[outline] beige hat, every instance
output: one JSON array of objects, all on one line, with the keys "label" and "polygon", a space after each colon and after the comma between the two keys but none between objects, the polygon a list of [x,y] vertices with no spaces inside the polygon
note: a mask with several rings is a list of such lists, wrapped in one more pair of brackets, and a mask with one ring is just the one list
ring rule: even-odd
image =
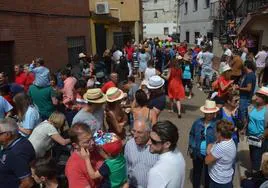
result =
[{"label": "beige hat", "polygon": [[261,94],[267,96],[268,96],[268,87],[262,87],[255,93]]},{"label": "beige hat", "polygon": [[83,53],[80,53],[79,56],[79,58],[83,58],[87,56]]},{"label": "beige hat", "polygon": [[226,64],[222,66],[220,72],[222,74],[227,71],[231,70],[231,66],[230,68],[229,64]]},{"label": "beige hat", "polygon": [[126,96],[124,92],[116,87],[112,87],[108,89],[106,93],[107,101],[108,102],[114,102],[122,99]]},{"label": "beige hat", "polygon": [[219,109],[216,105],[215,101],[207,100],[205,101],[205,105],[200,107],[200,111],[204,113],[217,113],[215,112],[219,111]]},{"label": "beige hat", "polygon": [[88,89],[86,93],[83,96],[83,97],[87,102],[92,103],[105,103],[106,101],[106,96],[102,93],[101,89],[97,88],[93,88],[95,89]]}]

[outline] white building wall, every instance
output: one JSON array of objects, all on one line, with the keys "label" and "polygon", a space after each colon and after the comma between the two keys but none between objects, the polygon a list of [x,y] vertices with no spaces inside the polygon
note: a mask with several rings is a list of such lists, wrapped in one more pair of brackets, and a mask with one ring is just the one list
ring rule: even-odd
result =
[{"label": "white building wall", "polygon": [[[178,5],[178,0],[157,0],[157,2],[154,1],[156,0],[143,0],[143,34],[145,38],[148,37],[153,37],[166,38],[167,36],[168,35],[164,35],[164,28],[167,27],[168,29],[168,34],[178,33],[178,17],[179,15],[178,10],[179,12]],[[155,17],[155,12],[157,15],[157,17]]]},{"label": "white building wall", "polygon": [[[213,21],[209,18],[210,16],[210,8],[206,6],[206,4],[207,0],[197,0],[198,4],[197,10],[194,10],[194,0],[181,0],[180,3],[180,13],[179,17],[180,31],[180,41],[182,41],[186,40],[186,32],[189,32],[189,43],[194,43],[195,41],[195,32],[200,32],[201,36],[207,35],[208,31],[209,32],[213,33]],[[188,5],[188,10],[186,14],[185,7],[185,3],[189,4]]]}]

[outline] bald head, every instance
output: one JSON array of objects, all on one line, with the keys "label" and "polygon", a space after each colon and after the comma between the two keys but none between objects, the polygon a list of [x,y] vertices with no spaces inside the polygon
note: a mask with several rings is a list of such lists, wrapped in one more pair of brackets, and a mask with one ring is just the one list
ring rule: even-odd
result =
[{"label": "bald head", "polygon": [[151,122],[148,120],[141,117],[139,118],[138,118],[134,121],[134,125],[132,131],[133,136],[136,144],[139,145],[146,145],[149,139],[149,135],[151,130]]}]

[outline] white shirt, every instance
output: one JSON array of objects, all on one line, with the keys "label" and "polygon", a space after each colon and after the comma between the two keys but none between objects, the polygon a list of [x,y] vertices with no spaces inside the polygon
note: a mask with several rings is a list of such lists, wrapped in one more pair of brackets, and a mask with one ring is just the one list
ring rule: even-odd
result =
[{"label": "white shirt", "polygon": [[200,47],[202,40],[203,42],[203,38],[201,37],[199,38],[197,38],[197,45],[199,45]]},{"label": "white shirt", "polygon": [[255,56],[256,59],[256,63],[257,67],[261,68],[265,67],[265,61],[268,56],[268,53],[266,51],[262,50],[262,51],[257,52],[259,53]]},{"label": "white shirt", "polygon": [[231,50],[227,48],[224,53],[224,55],[227,55],[228,57],[232,56],[232,51]]},{"label": "white shirt", "polygon": [[233,139],[231,139],[227,141],[221,141],[221,142],[214,145],[211,150],[211,154],[217,159],[216,162],[209,167],[209,175],[212,180],[217,183],[222,184],[226,184],[232,181],[232,176],[234,172],[233,165],[236,155],[236,147],[234,142]]},{"label": "white shirt", "polygon": [[183,155],[176,148],[176,150],[172,152],[172,151],[164,153],[159,156],[159,159],[155,165],[150,169],[148,177],[148,184],[147,188],[183,188],[184,186],[185,174],[185,161]]},{"label": "white shirt", "polygon": [[152,76],[156,75],[156,69],[155,68],[151,68],[147,67],[144,74],[144,79],[147,81],[149,81],[149,78]]},{"label": "white shirt", "polygon": [[116,50],[113,54],[113,60],[117,63],[119,63],[120,59],[120,58],[123,54],[120,50]]},{"label": "white shirt", "polygon": [[197,60],[200,65],[202,65],[203,64],[203,60],[202,56],[203,52],[201,51],[200,51],[197,56]]}]

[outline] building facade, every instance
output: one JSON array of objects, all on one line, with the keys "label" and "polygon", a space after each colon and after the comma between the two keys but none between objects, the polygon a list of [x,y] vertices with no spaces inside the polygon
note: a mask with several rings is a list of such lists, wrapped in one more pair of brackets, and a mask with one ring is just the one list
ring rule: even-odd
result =
[{"label": "building facade", "polygon": [[205,36],[212,39],[213,37],[213,23],[211,19],[210,18],[210,0],[181,0],[179,5],[180,13],[179,19],[180,27],[180,41],[184,41],[185,40],[189,43],[194,44],[195,42],[196,37],[200,35]]},{"label": "building facade", "polygon": [[127,41],[135,40],[135,41],[139,42],[141,33],[141,5],[140,0],[89,0],[90,4],[90,11],[92,16],[90,20],[90,30],[92,49],[93,54],[97,53],[101,56],[106,48],[111,49],[114,43],[118,47],[122,48]]},{"label": "building facade", "polygon": [[0,63],[1,61],[0,71],[5,71],[10,74],[12,74],[13,65],[31,63],[34,58],[39,57],[43,57],[47,66],[53,70],[61,68],[68,63],[75,63],[80,52],[86,53],[90,51],[89,44],[89,26],[88,21],[90,16],[88,8],[89,6],[88,0],[73,1],[59,0],[53,3],[49,0],[35,1],[27,1],[15,0],[13,1],[5,0],[0,1]]},{"label": "building facade", "polygon": [[178,21],[179,12],[178,5],[179,1],[177,0],[143,0],[143,34],[145,38],[149,38],[158,37],[162,39],[166,38],[168,35],[177,34],[179,33],[179,28]]}]

